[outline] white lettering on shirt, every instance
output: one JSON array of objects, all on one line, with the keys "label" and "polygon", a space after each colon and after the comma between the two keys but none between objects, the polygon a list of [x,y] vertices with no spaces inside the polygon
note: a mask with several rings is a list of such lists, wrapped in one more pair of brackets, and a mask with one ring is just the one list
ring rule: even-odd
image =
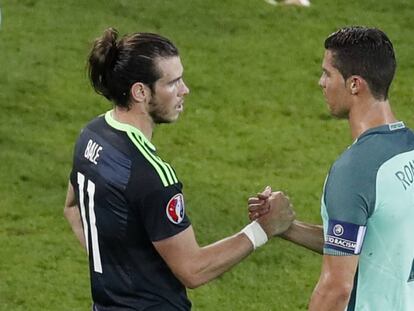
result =
[{"label": "white lettering on shirt", "polygon": [[103,151],[103,147],[98,144],[90,139],[91,140],[89,140],[84,153],[85,158],[89,159],[88,160],[96,165],[99,157],[99,153],[102,149]]}]

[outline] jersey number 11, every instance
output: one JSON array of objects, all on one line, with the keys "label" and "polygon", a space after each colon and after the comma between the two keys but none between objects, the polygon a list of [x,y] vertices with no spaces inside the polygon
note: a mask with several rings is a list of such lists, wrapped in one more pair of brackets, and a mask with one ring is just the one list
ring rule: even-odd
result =
[{"label": "jersey number 11", "polygon": [[[90,232],[92,248],[92,252],[94,271],[102,274],[102,267],[100,253],[99,249],[98,234],[96,224],[96,220],[94,208],[94,204],[95,184],[91,180],[87,180],[87,193],[84,192],[85,182],[85,176],[78,172],[77,175],[77,181],[79,189],[79,197],[80,209],[83,226],[86,245],[87,251],[89,255],[89,229],[90,227]],[[85,195],[89,196],[88,197],[88,220],[86,216],[85,203]]]}]

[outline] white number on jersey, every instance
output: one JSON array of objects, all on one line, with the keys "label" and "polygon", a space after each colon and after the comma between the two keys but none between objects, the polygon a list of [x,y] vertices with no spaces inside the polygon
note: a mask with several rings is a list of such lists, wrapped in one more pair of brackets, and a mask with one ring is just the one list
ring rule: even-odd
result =
[{"label": "white number on jersey", "polygon": [[102,269],[100,253],[99,248],[98,235],[96,225],[96,220],[94,208],[94,204],[95,184],[91,181],[87,179],[87,194],[89,203],[88,207],[89,217],[89,225],[86,217],[85,206],[85,198],[84,194],[85,176],[78,172],[77,175],[77,179],[79,190],[79,196],[81,215],[83,226],[85,238],[87,252],[89,253],[89,236],[88,232],[90,227],[92,247],[92,253],[94,269],[95,272],[102,273]]}]

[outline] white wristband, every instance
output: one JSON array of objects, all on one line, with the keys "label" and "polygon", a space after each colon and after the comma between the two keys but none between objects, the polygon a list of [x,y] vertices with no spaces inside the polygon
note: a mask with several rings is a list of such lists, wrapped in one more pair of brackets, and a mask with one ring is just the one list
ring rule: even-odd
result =
[{"label": "white wristband", "polygon": [[254,221],[241,230],[249,239],[253,245],[254,250],[255,249],[265,244],[268,240],[267,234],[266,233],[261,226],[257,221]]}]

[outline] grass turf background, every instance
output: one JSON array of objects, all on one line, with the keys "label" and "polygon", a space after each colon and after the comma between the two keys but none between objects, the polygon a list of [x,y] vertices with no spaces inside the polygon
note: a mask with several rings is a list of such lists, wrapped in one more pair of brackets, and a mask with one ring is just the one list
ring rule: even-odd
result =
[{"label": "grass turf background", "polygon": [[[110,109],[110,104],[95,94],[89,86],[85,71],[85,62],[92,40],[108,26],[115,26],[121,34],[139,31],[158,32],[172,39],[180,49],[185,69],[185,79],[191,90],[185,104],[185,112],[176,125],[159,126],[153,139],[162,157],[173,165],[185,186],[186,205],[200,244],[205,245],[240,230],[247,222],[246,199],[267,184],[286,191],[292,199],[299,219],[319,223],[319,200],[324,179],[331,163],[351,142],[346,121],[331,120],[317,84],[323,52],[323,41],[328,34],[344,25],[359,24],[379,27],[387,33],[394,43],[398,62],[397,74],[391,90],[390,100],[397,117],[413,127],[412,106],[414,63],[414,3],[409,0],[346,1],[314,0],[310,8],[274,7],[260,0],[234,0],[230,1],[198,0],[84,1],[18,0],[0,2],[2,21],[0,32],[0,301],[0,310],[90,310],[90,295],[87,261],[63,217],[62,211],[74,142],[82,126],[96,115]],[[319,273],[321,257],[275,238],[230,272],[215,281],[188,293],[196,310],[304,310]]]}]

